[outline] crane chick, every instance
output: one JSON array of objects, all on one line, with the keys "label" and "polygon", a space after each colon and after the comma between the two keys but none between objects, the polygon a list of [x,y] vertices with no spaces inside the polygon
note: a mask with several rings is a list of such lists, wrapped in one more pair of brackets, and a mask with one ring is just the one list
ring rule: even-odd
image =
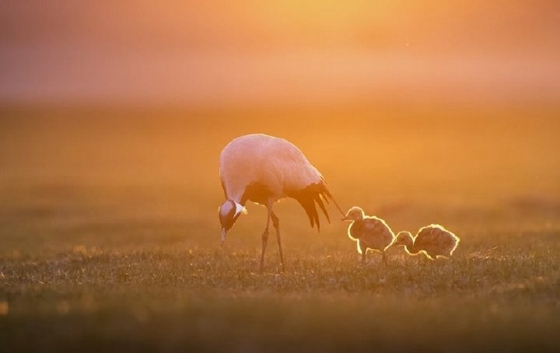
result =
[{"label": "crane chick", "polygon": [[421,228],[415,237],[409,231],[402,231],[398,233],[393,246],[403,246],[408,254],[415,255],[421,252],[425,254],[429,259],[433,260],[438,257],[450,257],[456,249],[460,241],[460,238],[440,225],[433,224]]},{"label": "crane chick", "polygon": [[342,220],[352,222],[348,228],[348,235],[350,239],[357,242],[357,250],[362,256],[362,263],[366,263],[366,254],[368,249],[378,251],[382,253],[382,259],[383,263],[386,263],[386,249],[391,246],[395,239],[395,236],[393,232],[383,219],[373,216],[366,216],[364,212],[360,207],[355,206],[350,209]]}]

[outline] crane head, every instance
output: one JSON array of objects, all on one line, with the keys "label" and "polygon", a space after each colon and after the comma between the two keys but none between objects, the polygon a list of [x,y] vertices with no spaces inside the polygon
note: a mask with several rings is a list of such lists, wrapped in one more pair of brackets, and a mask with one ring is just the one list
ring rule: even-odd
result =
[{"label": "crane head", "polygon": [[410,246],[413,244],[414,238],[412,234],[410,232],[406,231],[400,231],[396,236],[394,241],[392,245],[395,246]]},{"label": "crane head", "polygon": [[244,206],[232,200],[227,199],[220,207],[219,210],[219,218],[222,228],[221,233],[221,237],[222,245],[225,240],[227,233],[233,226],[238,218],[242,213],[246,212]]},{"label": "crane head", "polygon": [[359,207],[355,206],[350,209],[342,220],[345,221],[361,221],[365,216],[364,211]]}]

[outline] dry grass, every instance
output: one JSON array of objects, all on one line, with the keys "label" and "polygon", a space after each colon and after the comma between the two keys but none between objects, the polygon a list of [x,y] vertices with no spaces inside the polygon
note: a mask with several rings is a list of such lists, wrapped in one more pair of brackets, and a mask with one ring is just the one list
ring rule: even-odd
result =
[{"label": "dry grass", "polygon": [[[383,111],[386,117],[369,120],[369,111],[347,118],[333,112],[326,120],[306,111],[315,130],[295,129],[297,118],[267,124],[231,113],[221,120],[214,113],[205,119],[179,119],[175,114],[159,122],[133,114],[139,120],[115,119],[108,113],[89,113],[101,120],[69,121],[77,112],[58,113],[43,122],[39,118],[15,119],[34,113],[5,110],[2,133],[2,188],[0,196],[0,342],[7,351],[189,351],[366,351],[530,351],[558,351],[560,347],[560,222],[559,191],[555,110],[541,113],[538,123],[518,111],[479,111],[477,117],[451,111],[421,112]],[[216,208],[222,200],[215,164],[220,149],[229,138],[249,130],[273,133],[295,141],[329,180],[332,191],[344,207],[356,204],[385,219],[394,230],[413,229],[434,222],[441,223],[462,238],[453,260],[430,262],[418,257],[407,257],[401,249],[390,250],[388,266],[381,266],[378,253],[370,255],[368,265],[361,267],[355,245],[346,237],[346,223],[335,221],[318,235],[309,228],[303,211],[292,201],[277,205],[283,228],[287,271],[280,274],[276,242],[270,241],[264,274],[257,273],[264,211],[253,205],[232,231],[224,248],[220,249]]]}]

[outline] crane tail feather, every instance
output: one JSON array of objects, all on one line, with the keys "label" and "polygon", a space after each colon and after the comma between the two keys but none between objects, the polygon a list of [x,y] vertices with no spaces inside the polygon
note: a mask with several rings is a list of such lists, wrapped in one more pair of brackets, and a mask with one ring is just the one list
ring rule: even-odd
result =
[{"label": "crane tail feather", "polygon": [[[330,223],[330,218],[325,206],[323,202],[324,194],[318,194],[315,199],[315,201],[319,206],[323,212],[326,217],[328,222]],[[328,199],[327,202],[328,204]]]},{"label": "crane tail feather", "polygon": [[328,189],[324,186],[323,196],[325,200],[326,200],[328,204],[330,199],[336,207],[338,209],[342,216],[345,216],[345,213],[340,207]]},{"label": "crane tail feather", "polygon": [[325,182],[315,184],[312,184],[300,190],[291,193],[288,196],[295,198],[305,210],[310,222],[312,229],[316,223],[318,231],[320,231],[320,219],[318,213],[317,204],[330,224],[330,217],[325,204],[329,204],[329,201],[333,201],[340,212],[344,215],[343,211],[340,208],[327,188]]}]

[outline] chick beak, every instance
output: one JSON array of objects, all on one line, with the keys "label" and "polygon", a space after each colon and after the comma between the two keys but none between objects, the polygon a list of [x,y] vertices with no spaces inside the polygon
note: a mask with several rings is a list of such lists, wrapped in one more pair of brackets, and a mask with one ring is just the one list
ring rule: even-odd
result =
[{"label": "chick beak", "polygon": [[221,233],[221,246],[223,246],[225,240],[227,235],[227,230],[224,228],[222,228]]}]

